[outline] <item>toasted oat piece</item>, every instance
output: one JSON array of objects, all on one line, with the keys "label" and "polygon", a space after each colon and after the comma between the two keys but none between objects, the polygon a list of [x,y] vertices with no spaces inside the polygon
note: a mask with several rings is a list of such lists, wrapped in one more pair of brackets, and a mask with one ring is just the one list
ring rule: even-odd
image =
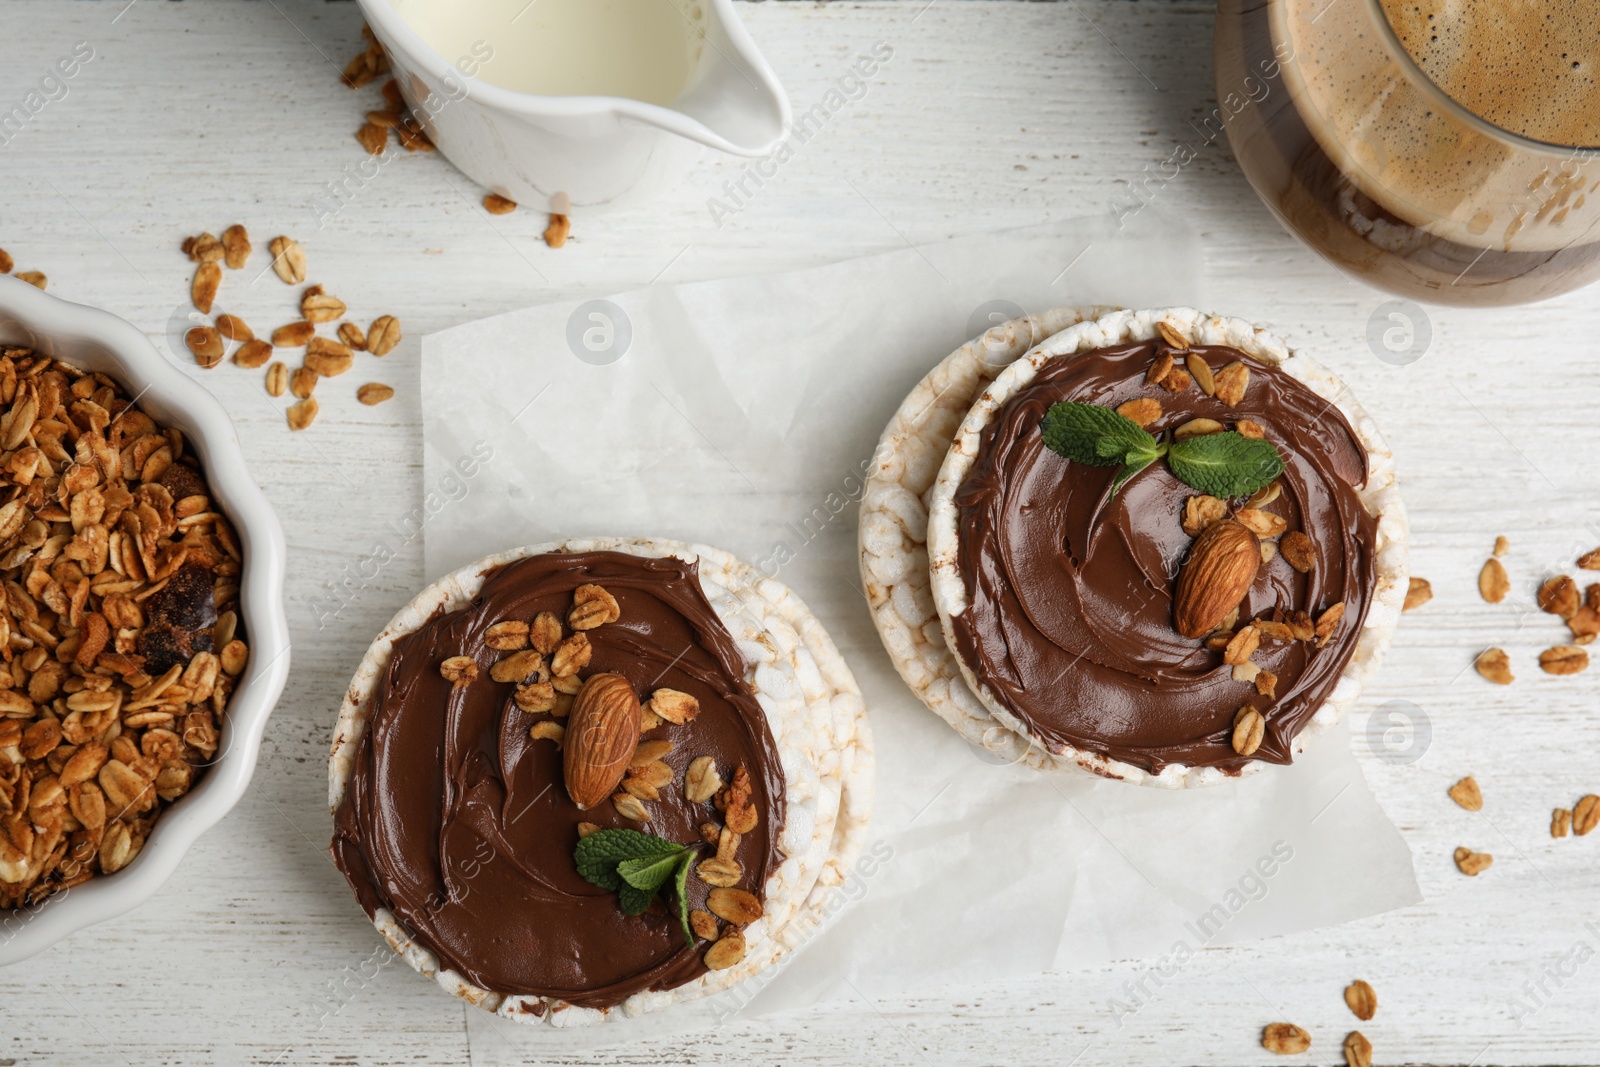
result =
[{"label": "toasted oat piece", "polygon": [[363,405],[372,406],[380,404],[390,399],[395,395],[395,391],[392,387],[382,383],[371,382],[364,384],[357,389],[357,398]]},{"label": "toasted oat piece", "polygon": [[1475,662],[1475,666],[1479,674],[1486,679],[1499,685],[1509,685],[1515,680],[1511,671],[1509,656],[1502,648],[1490,648],[1481,653]]},{"label": "toasted oat piece", "polygon": [[1547,649],[1539,655],[1539,662],[1542,670],[1553,675],[1569,675],[1579,673],[1589,666],[1589,655],[1585,649],[1572,645],[1564,645]]},{"label": "toasted oat piece", "polygon": [[1433,595],[1431,584],[1427,579],[1412,577],[1409,582],[1402,610],[1408,612],[1422,606],[1432,599]]},{"label": "toasted oat piece", "polygon": [[44,272],[34,271],[23,271],[15,274],[15,278],[34,286],[42,291],[48,288],[48,280]]},{"label": "toasted oat piece", "polygon": [[518,204],[514,201],[491,192],[485,195],[483,203],[485,210],[494,215],[504,215],[516,211]]},{"label": "toasted oat piece", "polygon": [[1491,854],[1477,852],[1463,846],[1456,849],[1454,853],[1454,859],[1458,868],[1463,874],[1474,877],[1486,870],[1493,864],[1494,858]]},{"label": "toasted oat piece", "polygon": [[369,121],[363,124],[354,136],[370,156],[375,156],[381,155],[387,146],[388,136],[388,128]]},{"label": "toasted oat piece", "polygon": [[1480,788],[1474,777],[1466,776],[1455,783],[1449,790],[1449,795],[1461,808],[1471,811],[1480,811],[1483,806],[1483,800]]},{"label": "toasted oat piece", "polygon": [[1366,980],[1357,979],[1344,989],[1345,1002],[1354,1015],[1362,1021],[1370,1021],[1375,1015],[1378,1005],[1376,994],[1372,986]]},{"label": "toasted oat piece", "polygon": [[281,362],[272,362],[267,370],[265,389],[271,397],[281,397],[287,389],[288,383],[288,373],[286,365]]},{"label": "toasted oat piece", "polygon": [[1491,603],[1501,603],[1509,593],[1511,588],[1509,578],[1504,567],[1497,558],[1491,557],[1484,564],[1480,571],[1478,582],[1480,594],[1485,601]]},{"label": "toasted oat piece", "polygon": [[269,246],[269,250],[273,257],[272,268],[279,278],[287,284],[296,285],[303,284],[306,278],[307,266],[306,256],[302,247],[295,239],[285,236],[274,237]]},{"label": "toasted oat piece", "polygon": [[1116,412],[1144,429],[1161,417],[1162,411],[1161,402],[1154,398],[1145,397],[1128,401],[1116,408]]},{"label": "toasted oat piece", "polygon": [[308,428],[314,421],[318,413],[319,407],[318,403],[314,397],[308,396],[289,408],[287,414],[287,420],[291,430],[298,431]]},{"label": "toasted oat piece", "polygon": [[374,321],[366,334],[367,350],[376,356],[384,356],[394,349],[402,339],[401,325],[394,316],[384,315]]},{"label": "toasted oat piece", "polygon": [[224,260],[228,269],[240,269],[245,265],[253,249],[247,230],[242,224],[233,224],[222,233],[221,242],[224,252]]},{"label": "toasted oat piece", "polygon": [[1261,1042],[1265,1049],[1278,1055],[1289,1055],[1302,1053],[1308,1050],[1311,1044],[1310,1034],[1299,1026],[1284,1022],[1275,1022],[1264,1027]]},{"label": "toasted oat piece", "polygon": [[549,217],[549,223],[543,234],[543,238],[549,247],[558,249],[564,246],[570,234],[571,225],[569,216],[562,214],[552,213]]},{"label": "toasted oat piece", "polygon": [[1552,838],[1563,838],[1567,837],[1572,824],[1572,813],[1569,809],[1555,808],[1552,813],[1550,833]]}]

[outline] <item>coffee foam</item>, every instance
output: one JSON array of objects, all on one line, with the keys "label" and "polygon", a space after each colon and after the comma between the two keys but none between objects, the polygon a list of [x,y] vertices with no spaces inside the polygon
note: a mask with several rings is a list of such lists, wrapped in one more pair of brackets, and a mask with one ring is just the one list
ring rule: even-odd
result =
[{"label": "coffee foam", "polygon": [[1560,145],[1600,147],[1600,0],[1559,0],[1553,3],[1510,3],[1479,0],[1382,0],[1383,8],[1405,48],[1434,83],[1470,111],[1504,129],[1532,139]]},{"label": "coffee foam", "polygon": [[[1389,212],[1425,232],[1473,247],[1511,251],[1549,251],[1590,240],[1600,213],[1600,161],[1557,150],[1536,153],[1490,137],[1444,111],[1408,80],[1380,31],[1381,7],[1389,9],[1398,34],[1441,88],[1461,95],[1464,106],[1519,133],[1575,136],[1577,143],[1600,141],[1600,42],[1585,39],[1578,28],[1600,22],[1600,0],[1569,0],[1559,14],[1553,5],[1509,6],[1461,0],[1285,0],[1269,5],[1272,35],[1293,57],[1283,65],[1283,79],[1305,124],[1334,164],[1365,194]],[[1580,66],[1557,79],[1551,64],[1576,61]],[[1519,33],[1507,32],[1507,20],[1519,23]],[[1443,23],[1457,24],[1447,32],[1433,32]]]}]

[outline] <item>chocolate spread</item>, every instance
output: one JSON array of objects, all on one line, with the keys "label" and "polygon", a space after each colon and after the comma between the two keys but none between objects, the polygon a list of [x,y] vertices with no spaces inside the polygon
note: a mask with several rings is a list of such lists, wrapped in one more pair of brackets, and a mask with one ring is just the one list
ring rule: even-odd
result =
[{"label": "chocolate spread", "polygon": [[[1290,763],[1292,742],[1331,691],[1354,650],[1374,591],[1376,522],[1357,498],[1367,473],[1367,453],[1341,412],[1292,377],[1228,347],[1193,347],[1215,372],[1241,358],[1252,370],[1244,400],[1231,408],[1193,386],[1175,395],[1144,380],[1161,342],[1142,342],[1054,359],[1005,403],[982,433],[978,458],[959,490],[959,565],[971,606],[952,620],[958,654],[1001,704],[1054,751],[1067,744],[1157,773],[1172,763],[1237,771],[1246,761],[1230,745],[1235,711],[1247,703],[1260,709],[1266,720],[1265,737],[1254,759]],[[1039,425],[1049,407],[1063,399],[1114,407],[1141,396],[1159,398],[1164,414],[1146,429],[1156,436],[1193,418],[1211,418],[1231,429],[1241,417],[1256,421],[1282,453],[1281,496],[1266,508],[1309,536],[1317,558],[1311,573],[1301,574],[1279,555],[1263,566],[1240,608],[1241,623],[1257,616],[1279,619],[1292,609],[1317,614],[1341,600],[1347,607],[1335,638],[1321,649],[1306,641],[1264,641],[1252,659],[1278,676],[1273,700],[1233,678],[1220,653],[1179,635],[1172,624],[1174,580],[1193,540],[1180,527],[1184,502],[1199,491],[1175,479],[1164,462],[1152,463],[1110,498],[1116,468],[1073,464],[1044,445]]]},{"label": "chocolate spread", "polygon": [[[395,643],[392,658],[370,697],[371,714],[336,821],[331,853],[369,915],[385,907],[429,950],[475,985],[495,992],[556,997],[586,1007],[611,1007],[637,991],[672,989],[703,974],[702,946],[687,946],[674,905],[629,917],[614,894],[580,878],[572,858],[580,822],[636,829],[686,845],[700,840],[700,824],[722,821],[710,804],[690,804],[683,795],[683,769],[697,756],[712,755],[726,778],[742,763],[750,772],[760,824],[737,847],[746,887],[758,893],[779,863],[785,792],[778,752],[766,718],[745,678],[745,660],[700,587],[697,564],[609,552],[533,556],[494,569],[466,608],[438,615]],[[576,585],[601,584],[620,603],[620,619],[587,632],[594,654],[582,676],[610,671],[628,678],[643,701],[657,688],[673,688],[699,698],[700,714],[685,725],[663,724],[643,736],[675,743],[665,760],[675,773],[643,825],[622,819],[609,803],[580,812],[564,789],[561,752],[551,740],[530,741],[529,726],[549,716],[526,714],[512,703],[513,685],[492,682],[488,668],[505,654],[487,648],[483,633],[494,622],[531,619],[546,610],[565,620]],[[440,662],[463,653],[477,659],[480,677],[457,690],[440,675]],[[709,887],[690,877],[690,907],[702,908]]]}]

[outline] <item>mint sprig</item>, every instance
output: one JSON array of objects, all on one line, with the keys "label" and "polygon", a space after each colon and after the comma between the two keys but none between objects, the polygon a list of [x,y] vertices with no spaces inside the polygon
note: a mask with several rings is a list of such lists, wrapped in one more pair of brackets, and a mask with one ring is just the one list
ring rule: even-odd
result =
[{"label": "mint sprig", "polygon": [[1109,407],[1064,400],[1048,409],[1039,429],[1047,446],[1067,459],[1088,465],[1121,467],[1111,486],[1112,496],[1141,471],[1163,457],[1176,478],[1206,494],[1224,498],[1249,495],[1280,477],[1284,468],[1278,448],[1263,439],[1247,438],[1233,431],[1191,437],[1181,441],[1155,437],[1134,422]]},{"label": "mint sprig", "polygon": [[1174,444],[1167,453],[1168,465],[1178,479],[1204,493],[1223,499],[1248,495],[1269,484],[1284,472],[1284,464],[1276,447],[1263,439],[1245,437],[1235,431],[1191,437]]},{"label": "mint sprig", "polygon": [[620,907],[629,916],[643,913],[668,881],[673,882],[680,918],[686,941],[692,944],[693,937],[688,918],[687,875],[697,851],[696,847],[683,845],[637,831],[623,828],[598,831],[580,839],[573,853],[579,875],[592,884],[618,893]]}]

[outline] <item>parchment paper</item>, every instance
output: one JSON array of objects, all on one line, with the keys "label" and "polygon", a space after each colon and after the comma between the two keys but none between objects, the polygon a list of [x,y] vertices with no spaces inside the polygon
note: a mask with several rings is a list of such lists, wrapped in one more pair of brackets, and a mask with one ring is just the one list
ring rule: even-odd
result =
[{"label": "parchment paper", "polygon": [[[531,308],[437,333],[423,340],[427,565],[431,577],[501,548],[577,534],[646,535],[712,543],[731,550],[790,584],[829,628],[857,676],[871,710],[880,767],[871,849],[885,859],[848,889],[852,904],[735,1017],[802,1008],[829,998],[919,993],[1124,957],[1174,961],[1199,948],[1335,924],[1419,901],[1408,847],[1371,796],[1342,727],[1316,740],[1298,763],[1236,784],[1174,793],[993,765],[923,707],[895,674],[874,632],[857,578],[856,513],[864,466],[889,416],[918,378],[963,341],[993,322],[1060,304],[1207,305],[1196,240],[1182,225],[1146,211],[1121,230],[1104,218],[917,247],[800,272],[668,286]],[[551,1040],[468,1009],[475,1064],[510,1061]],[[606,1025],[576,1041],[629,1040]]]}]

